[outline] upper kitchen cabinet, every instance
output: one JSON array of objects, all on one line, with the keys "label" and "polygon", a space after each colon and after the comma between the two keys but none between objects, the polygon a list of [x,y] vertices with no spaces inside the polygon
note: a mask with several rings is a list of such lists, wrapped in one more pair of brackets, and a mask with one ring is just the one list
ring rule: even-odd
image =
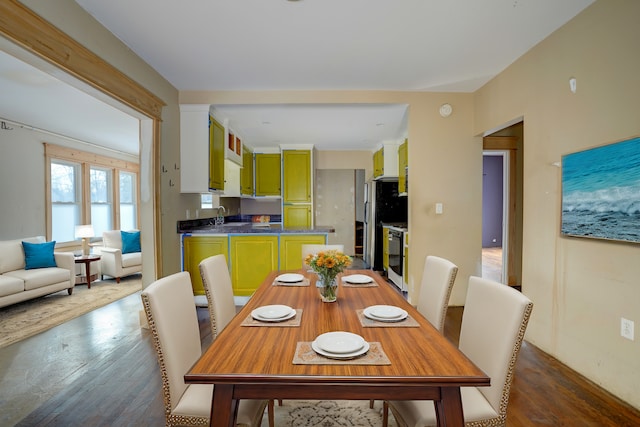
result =
[{"label": "upper kitchen cabinet", "polygon": [[225,129],[223,125],[210,116],[209,127],[209,190],[213,190],[224,191],[224,167],[225,133]]},{"label": "upper kitchen cabinet", "polygon": [[405,142],[400,145],[398,149],[398,166],[399,170],[398,183],[398,190],[400,195],[407,195],[408,187],[408,140],[405,138]]},{"label": "upper kitchen cabinet", "polygon": [[180,179],[180,190],[184,193],[204,193],[209,191],[209,133],[208,129],[209,117],[209,105],[191,104],[184,104],[180,106],[180,154],[181,158]]},{"label": "upper kitchen cabinet", "polygon": [[247,147],[243,147],[243,166],[241,172],[240,180],[241,186],[241,195],[246,196],[254,196],[254,165],[253,154]]},{"label": "upper kitchen cabinet", "polygon": [[311,203],[311,190],[312,186],[311,179],[311,150],[283,150],[282,154],[283,158],[283,203]]},{"label": "upper kitchen cabinet", "polygon": [[241,137],[232,130],[227,128],[227,140],[225,152],[225,159],[229,160],[240,166],[244,165],[243,164],[243,160],[242,141]]},{"label": "upper kitchen cabinet", "polygon": [[380,149],[373,153],[373,164],[374,178],[376,178],[381,177],[384,173],[384,152],[383,148],[380,148]]},{"label": "upper kitchen cabinet", "polygon": [[374,179],[384,178],[389,177],[398,178],[398,153],[399,143],[384,143],[382,148],[374,153],[373,157],[374,173]]},{"label": "upper kitchen cabinet", "polygon": [[261,153],[256,153],[254,157],[255,159],[255,196],[281,196],[281,154]]}]

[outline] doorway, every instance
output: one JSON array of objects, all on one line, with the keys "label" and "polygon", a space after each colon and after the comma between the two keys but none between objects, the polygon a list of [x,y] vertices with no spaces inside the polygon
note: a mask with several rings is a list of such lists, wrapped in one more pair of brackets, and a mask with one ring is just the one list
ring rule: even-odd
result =
[{"label": "doorway", "polygon": [[523,159],[523,122],[519,121],[498,131],[489,134],[483,138],[483,231],[482,258],[483,276],[514,287],[521,287],[522,247],[522,217]]},{"label": "doorway", "polygon": [[482,222],[482,277],[503,283],[505,282],[505,272],[503,267],[505,263],[503,257],[505,253],[504,240],[508,226],[507,204],[504,195],[509,193],[506,187],[508,183],[508,152],[501,150],[485,151],[483,155],[483,179]]}]

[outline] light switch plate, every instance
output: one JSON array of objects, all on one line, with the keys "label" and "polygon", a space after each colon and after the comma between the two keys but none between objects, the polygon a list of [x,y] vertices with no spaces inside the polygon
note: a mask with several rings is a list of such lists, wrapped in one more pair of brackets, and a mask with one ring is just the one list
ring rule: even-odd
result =
[{"label": "light switch plate", "polygon": [[436,203],[435,208],[435,213],[438,214],[442,214],[443,212],[443,204],[441,203]]}]

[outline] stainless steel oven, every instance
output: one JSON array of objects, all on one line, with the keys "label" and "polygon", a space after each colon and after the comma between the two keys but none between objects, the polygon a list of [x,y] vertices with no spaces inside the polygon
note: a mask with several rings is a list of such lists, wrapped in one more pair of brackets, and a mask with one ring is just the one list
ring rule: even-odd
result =
[{"label": "stainless steel oven", "polygon": [[404,244],[403,239],[404,235],[404,231],[397,229],[389,228],[389,269],[387,273],[390,280],[403,291],[406,291],[403,278],[403,268],[404,264],[403,260]]}]

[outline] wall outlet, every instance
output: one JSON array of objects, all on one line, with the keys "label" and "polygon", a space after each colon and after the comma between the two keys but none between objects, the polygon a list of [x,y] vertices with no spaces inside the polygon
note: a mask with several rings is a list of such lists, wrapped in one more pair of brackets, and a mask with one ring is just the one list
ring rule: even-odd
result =
[{"label": "wall outlet", "polygon": [[632,341],[634,340],[634,321],[628,319],[622,318],[621,319],[621,336],[628,339]]},{"label": "wall outlet", "polygon": [[436,203],[435,208],[435,213],[438,214],[442,214],[443,212],[443,204],[441,203]]}]

